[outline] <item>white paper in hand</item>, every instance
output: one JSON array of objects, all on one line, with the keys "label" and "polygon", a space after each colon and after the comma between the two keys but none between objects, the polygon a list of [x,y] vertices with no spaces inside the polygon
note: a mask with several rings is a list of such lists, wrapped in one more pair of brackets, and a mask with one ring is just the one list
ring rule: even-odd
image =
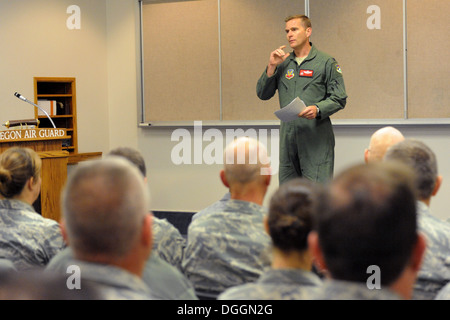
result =
[{"label": "white paper in hand", "polygon": [[284,107],[274,112],[274,113],[281,121],[286,122],[292,121],[298,118],[298,114],[306,108],[306,106],[304,102],[298,97],[296,97],[293,101]]}]

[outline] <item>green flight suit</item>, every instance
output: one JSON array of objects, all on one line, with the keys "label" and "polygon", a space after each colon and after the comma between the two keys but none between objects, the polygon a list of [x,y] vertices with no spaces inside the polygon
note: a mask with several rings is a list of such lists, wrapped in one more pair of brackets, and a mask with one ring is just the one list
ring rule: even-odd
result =
[{"label": "green flight suit", "polygon": [[260,99],[267,100],[273,97],[278,89],[280,107],[285,106],[298,96],[307,106],[314,105],[318,106],[320,110],[319,116],[313,120],[302,118],[289,122],[282,122],[280,126],[280,157],[279,180],[280,184],[296,177],[304,177],[314,181],[325,182],[332,178],[334,167],[334,152],[335,140],[332,125],[329,116],[345,107],[347,96],[341,70],[335,59],[316,49],[313,44],[310,53],[299,66],[295,60],[295,55],[293,51],[288,58],[278,66],[274,74],[269,78],[264,70],[257,84],[257,94]]}]

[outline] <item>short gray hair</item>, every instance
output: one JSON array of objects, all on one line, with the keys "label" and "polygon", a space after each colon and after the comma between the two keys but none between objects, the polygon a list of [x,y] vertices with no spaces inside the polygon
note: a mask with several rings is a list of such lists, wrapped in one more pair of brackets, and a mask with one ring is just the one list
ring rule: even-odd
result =
[{"label": "short gray hair", "polygon": [[75,255],[88,256],[100,254],[115,258],[123,256],[130,250],[137,240],[146,214],[148,213],[149,197],[148,191],[141,174],[135,166],[125,159],[111,156],[103,160],[89,161],[79,164],[69,177],[62,196],[63,215],[70,244],[74,251]]},{"label": "short gray hair", "polygon": [[240,137],[225,147],[224,156],[224,169],[227,180],[231,183],[235,182],[243,184],[249,183],[256,180],[262,175],[270,174],[269,165],[270,161],[267,154],[267,150],[265,146],[254,138],[246,137]]},{"label": "short gray hair", "polygon": [[409,166],[412,168],[415,174],[415,183],[419,198],[423,200],[430,198],[434,189],[438,174],[438,170],[436,157],[433,151],[424,143],[418,140],[412,139],[407,139],[390,147],[387,151],[384,158],[385,161],[397,161]]}]

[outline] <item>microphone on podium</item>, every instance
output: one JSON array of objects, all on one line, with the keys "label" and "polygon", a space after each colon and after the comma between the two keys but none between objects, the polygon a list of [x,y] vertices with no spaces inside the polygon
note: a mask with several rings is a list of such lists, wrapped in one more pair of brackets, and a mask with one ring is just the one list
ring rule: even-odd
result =
[{"label": "microphone on podium", "polygon": [[40,110],[45,114],[50,121],[53,126],[53,128],[57,128],[56,127],[53,121],[49,115],[46,111],[36,104],[35,104],[27,99],[19,93],[17,92],[15,92],[14,95],[15,96],[20,99],[26,102],[27,102]]}]

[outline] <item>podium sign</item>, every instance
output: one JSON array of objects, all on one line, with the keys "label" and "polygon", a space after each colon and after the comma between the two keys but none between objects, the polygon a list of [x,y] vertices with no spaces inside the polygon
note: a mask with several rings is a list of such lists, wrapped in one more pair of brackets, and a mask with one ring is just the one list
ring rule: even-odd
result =
[{"label": "podium sign", "polygon": [[53,219],[59,222],[61,215],[61,209],[60,200],[61,192],[67,178],[67,167],[69,152],[62,149],[62,141],[71,137],[67,135],[66,129],[56,128],[33,128],[31,129],[5,130],[0,132],[0,154],[12,147],[27,147],[36,151],[42,160],[42,173],[41,171],[42,180],[40,200],[41,213],[43,217]]},{"label": "podium sign", "polygon": [[6,141],[10,142],[16,140],[24,141],[40,139],[52,139],[61,137],[62,139],[66,139],[71,137],[66,137],[66,129],[42,128],[34,128],[32,129],[10,130],[0,131],[0,141]]}]

